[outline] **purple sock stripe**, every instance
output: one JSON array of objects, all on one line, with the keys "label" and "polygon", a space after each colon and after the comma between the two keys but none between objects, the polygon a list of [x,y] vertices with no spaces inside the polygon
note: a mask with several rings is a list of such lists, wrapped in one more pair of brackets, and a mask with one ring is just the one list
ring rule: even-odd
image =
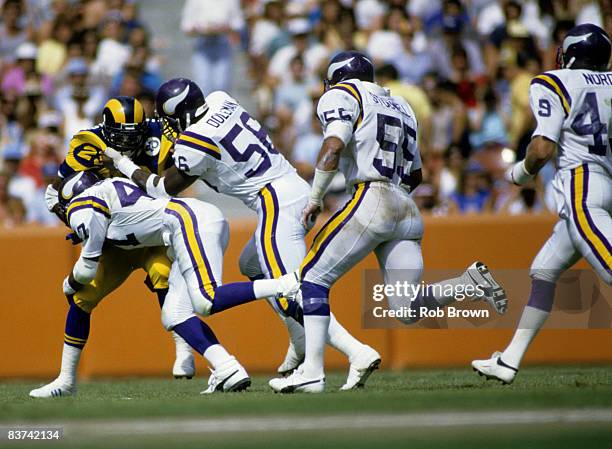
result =
[{"label": "purple sock stripe", "polygon": [[[203,296],[212,302],[213,299],[206,291],[204,287],[204,282],[200,274],[197,262],[190,245],[187,233],[186,224],[181,214],[173,210],[165,208],[165,212],[170,214],[176,217],[180,224],[182,232],[183,240],[195,271],[199,284],[199,289]],[[193,219],[193,215],[183,202],[172,198],[171,202],[179,205],[190,214],[192,221],[192,225],[194,229],[194,234],[196,238],[196,242],[200,251],[213,286],[216,287],[216,282],[215,282],[209,267],[208,262],[202,247],[197,228]]]},{"label": "purple sock stripe", "polygon": [[534,308],[547,312],[551,312],[554,299],[556,285],[555,283],[533,278],[529,299],[527,305]]},{"label": "purple sock stripe", "polygon": [[83,350],[85,346],[85,344],[78,344],[68,341],[65,338],[64,340],[64,344]]},{"label": "purple sock stripe", "polygon": [[[327,239],[322,244],[313,258],[307,265],[305,265],[301,271],[301,276],[303,280],[307,273],[318,261],[325,250],[333,239],[353,216],[358,209],[369,188],[369,182],[364,182],[365,186],[361,196],[353,208],[345,218],[329,235]],[[331,223],[337,215],[345,210],[357,193],[356,190],[352,197],[343,208],[342,208],[327,221]],[[325,229],[325,225],[317,235],[317,236]]]},{"label": "purple sock stripe", "polygon": [[287,272],[282,261],[278,248],[276,239],[276,235],[280,210],[277,194],[272,186],[268,185],[268,190],[270,191],[273,202],[274,209],[274,217],[272,227],[272,246],[274,254],[275,259],[281,271],[282,276],[288,273]]},{"label": "purple sock stripe", "polygon": [[[570,185],[572,215],[575,225],[584,241],[586,241],[599,262],[600,262],[605,269],[608,265],[599,253],[597,249],[587,236],[581,226],[578,216],[578,212],[575,205],[576,199],[576,168],[571,170],[571,181]],[[585,181],[588,181],[588,177],[583,179],[583,195],[580,200],[582,205],[583,210],[585,210],[586,201],[588,190],[585,186]]]}]

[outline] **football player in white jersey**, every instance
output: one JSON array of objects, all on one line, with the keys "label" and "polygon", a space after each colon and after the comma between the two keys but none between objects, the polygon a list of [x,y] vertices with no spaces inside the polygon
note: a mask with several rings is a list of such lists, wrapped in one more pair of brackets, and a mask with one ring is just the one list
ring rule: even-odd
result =
[{"label": "football player in white jersey", "polygon": [[490,359],[472,361],[473,368],[481,374],[508,383],[512,382],[529,345],[549,315],[553,304],[556,282],[562,273],[584,257],[603,281],[612,284],[612,249],[610,243],[612,232],[612,163],[610,130],[612,126],[612,74],[609,70],[611,39],[604,30],[592,24],[583,24],[571,29],[564,39],[558,54],[558,63],[561,69],[545,72],[532,80],[530,91],[530,103],[537,125],[524,160],[514,165],[508,173],[508,179],[518,185],[528,183],[554,155],[556,150],[558,171],[553,182],[559,218],[553,233],[534,259],[530,272],[532,283],[530,296],[510,345],[502,352],[495,352]]},{"label": "football player in white jersey", "polygon": [[[254,235],[241,254],[240,261],[241,271],[252,279],[277,277],[297,270],[306,253],[304,238],[308,227],[301,224],[301,212],[307,204],[310,186],[298,176],[294,167],[278,152],[264,129],[236,100],[223,91],[213,92],[205,98],[196,84],[185,78],[169,80],[160,87],[156,100],[156,110],[180,134],[174,145],[174,165],[160,177],[141,169],[120,153],[105,152],[113,157],[116,167],[154,197],[174,196],[199,179],[217,191],[241,199],[245,205],[258,213],[258,224]],[[344,388],[348,390],[364,383],[369,373],[380,361],[380,355],[373,349],[355,339],[332,316],[327,337],[328,343],[348,356],[350,363],[349,374]],[[293,345],[278,372],[290,372],[302,362],[304,351],[304,328],[292,318],[283,318],[288,327]],[[281,298],[277,305],[273,299],[269,301],[280,314],[287,305]]]},{"label": "football player in white jersey", "polygon": [[[272,379],[269,384],[276,392],[289,393],[296,391],[319,392],[324,390],[324,337],[329,321],[329,290],[338,279],[372,251],[376,254],[387,284],[406,281],[416,284],[420,282],[423,265],[420,243],[424,226],[419,211],[409,194],[421,181],[421,162],[417,144],[417,124],[411,107],[401,98],[392,96],[387,90],[374,83],[374,67],[362,53],[351,51],[341,53],[332,59],[327,72],[327,89],[318,104],[317,112],[324,128],[324,139],[308,204],[302,215],[303,222],[309,222],[320,213],[324,193],[338,170],[344,174],[352,198],[328,220],[316,237],[310,250],[301,265],[302,301],[306,339],[306,354],[303,366],[288,377]],[[458,278],[444,281],[446,285],[470,285],[481,288],[490,304],[500,313],[505,312],[506,302],[504,291],[494,280],[484,264],[476,262]],[[454,301],[454,296],[439,294],[445,289],[433,288],[408,303],[403,297],[388,296],[389,307],[396,310],[408,306],[417,310],[443,307]],[[415,322],[410,317],[405,322]]]},{"label": "football player in white jersey", "polygon": [[[95,277],[104,246],[110,244],[127,250],[165,246],[170,247],[169,256],[173,261],[169,279],[169,290],[162,308],[162,322],[167,330],[174,330],[208,361],[212,368],[208,388],[202,393],[212,393],[216,391],[241,391],[248,387],[251,381],[246,371],[235,358],[220,345],[212,330],[195,315],[208,316],[262,297],[282,295],[290,300],[300,286],[294,272],[276,279],[266,279],[222,285],[223,254],[229,237],[228,224],[220,210],[213,205],[194,199],[155,199],[147,195],[131,181],[121,178],[109,178],[101,181],[92,172],[79,172],[66,179],[61,188],[60,203],[68,225],[83,243],[81,254],[63,285],[65,293],[69,298]],[[41,388],[40,396],[49,389],[54,397],[76,393],[76,379],[77,359],[71,367],[63,366],[60,383]]]}]

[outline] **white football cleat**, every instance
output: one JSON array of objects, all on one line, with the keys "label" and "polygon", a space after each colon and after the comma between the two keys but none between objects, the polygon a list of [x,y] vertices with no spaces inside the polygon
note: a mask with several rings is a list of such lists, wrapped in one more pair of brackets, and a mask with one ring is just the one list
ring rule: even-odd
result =
[{"label": "white football cleat", "polygon": [[308,379],[303,376],[301,369],[300,370],[296,370],[290,375],[286,377],[276,378],[269,380],[269,386],[277,393],[292,393],[296,392],[315,393],[320,393],[324,392],[325,386],[325,376],[317,379]]},{"label": "white football cleat", "polygon": [[513,382],[514,378],[518,372],[517,368],[512,367],[504,362],[501,358],[502,352],[495,352],[490,359],[482,360],[474,360],[471,364],[474,370],[481,376],[485,376],[487,380],[492,379],[498,380],[505,384],[509,384]]},{"label": "white football cleat", "polygon": [[76,395],[77,392],[76,385],[71,385],[67,384],[58,378],[48,384],[36,389],[30,391],[29,396],[33,398],[50,398],[72,396]]},{"label": "white football cleat", "polygon": [[381,361],[381,357],[379,353],[368,345],[363,345],[363,347],[359,352],[355,358],[350,364],[348,377],[344,385],[339,389],[344,391],[359,388],[363,388],[365,384],[372,372],[379,368]]},{"label": "white football cleat", "polygon": [[290,301],[295,301],[298,293],[300,289],[301,282],[300,281],[299,270],[289,273],[276,279],[279,281],[279,286],[277,290],[277,297],[283,297]]},{"label": "white football cleat", "polygon": [[233,355],[229,359],[214,370],[211,369],[211,375],[208,382],[208,388],[199,394],[211,394],[217,392],[236,392],[246,390],[251,384],[251,379],[246,371]]},{"label": "white football cleat", "polygon": [[176,356],[172,371],[174,378],[179,379],[190,379],[194,377],[195,373],[195,360],[191,346],[175,332],[171,332],[175,341]]},{"label": "white football cleat", "polygon": [[487,266],[483,262],[476,261],[466,269],[466,273],[469,277],[475,286],[480,286],[484,293],[483,297],[476,296],[475,299],[485,299],[496,312],[501,315],[507,311],[508,303],[506,292],[494,278]]},{"label": "white football cleat", "polygon": [[295,347],[291,341],[290,343],[284,360],[281,364],[277,369],[277,371],[280,375],[285,376],[289,375],[295,370],[303,363],[304,359],[304,354],[300,355],[297,353]]}]

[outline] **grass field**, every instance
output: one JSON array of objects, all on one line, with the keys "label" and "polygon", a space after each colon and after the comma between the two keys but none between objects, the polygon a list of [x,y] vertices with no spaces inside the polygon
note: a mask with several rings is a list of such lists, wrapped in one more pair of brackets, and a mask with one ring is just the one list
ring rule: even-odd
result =
[{"label": "grass field", "polygon": [[507,386],[485,381],[468,370],[415,370],[398,373],[379,372],[372,376],[365,390],[339,393],[337,389],[343,382],[343,374],[329,375],[326,395],[273,395],[267,385],[268,377],[256,377],[250,390],[245,393],[205,396],[197,394],[204,388],[204,378],[188,381],[137,379],[82,382],[78,397],[49,400],[32,400],[27,397],[28,390],[40,384],[35,382],[0,382],[0,428],[10,425],[58,425],[64,427],[65,436],[60,443],[41,442],[27,443],[0,441],[1,447],[36,447],[107,448],[113,447],[158,448],[224,448],[228,447],[303,448],[313,447],[336,448],[420,447],[471,448],[612,448],[612,366],[594,367],[545,367],[524,369],[513,385]]}]

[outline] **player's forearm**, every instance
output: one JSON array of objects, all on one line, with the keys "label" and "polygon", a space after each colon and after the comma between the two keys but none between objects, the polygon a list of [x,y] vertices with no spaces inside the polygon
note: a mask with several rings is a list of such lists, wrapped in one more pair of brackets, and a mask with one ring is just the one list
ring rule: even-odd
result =
[{"label": "player's forearm", "polygon": [[525,158],[525,169],[530,173],[534,175],[554,156],[556,144],[552,141],[541,136],[537,136],[532,139],[527,150],[527,154]]},{"label": "player's forearm", "polygon": [[318,163],[317,163],[313,180],[309,202],[316,205],[321,206],[323,198],[338,169],[341,151],[344,147],[343,141],[335,137],[328,137],[324,142],[321,151]]},{"label": "player's forearm", "polygon": [[528,147],[525,159],[513,165],[508,172],[507,179],[517,185],[523,185],[532,180],[540,170],[554,155],[556,143],[541,136],[535,136],[532,140]]}]

